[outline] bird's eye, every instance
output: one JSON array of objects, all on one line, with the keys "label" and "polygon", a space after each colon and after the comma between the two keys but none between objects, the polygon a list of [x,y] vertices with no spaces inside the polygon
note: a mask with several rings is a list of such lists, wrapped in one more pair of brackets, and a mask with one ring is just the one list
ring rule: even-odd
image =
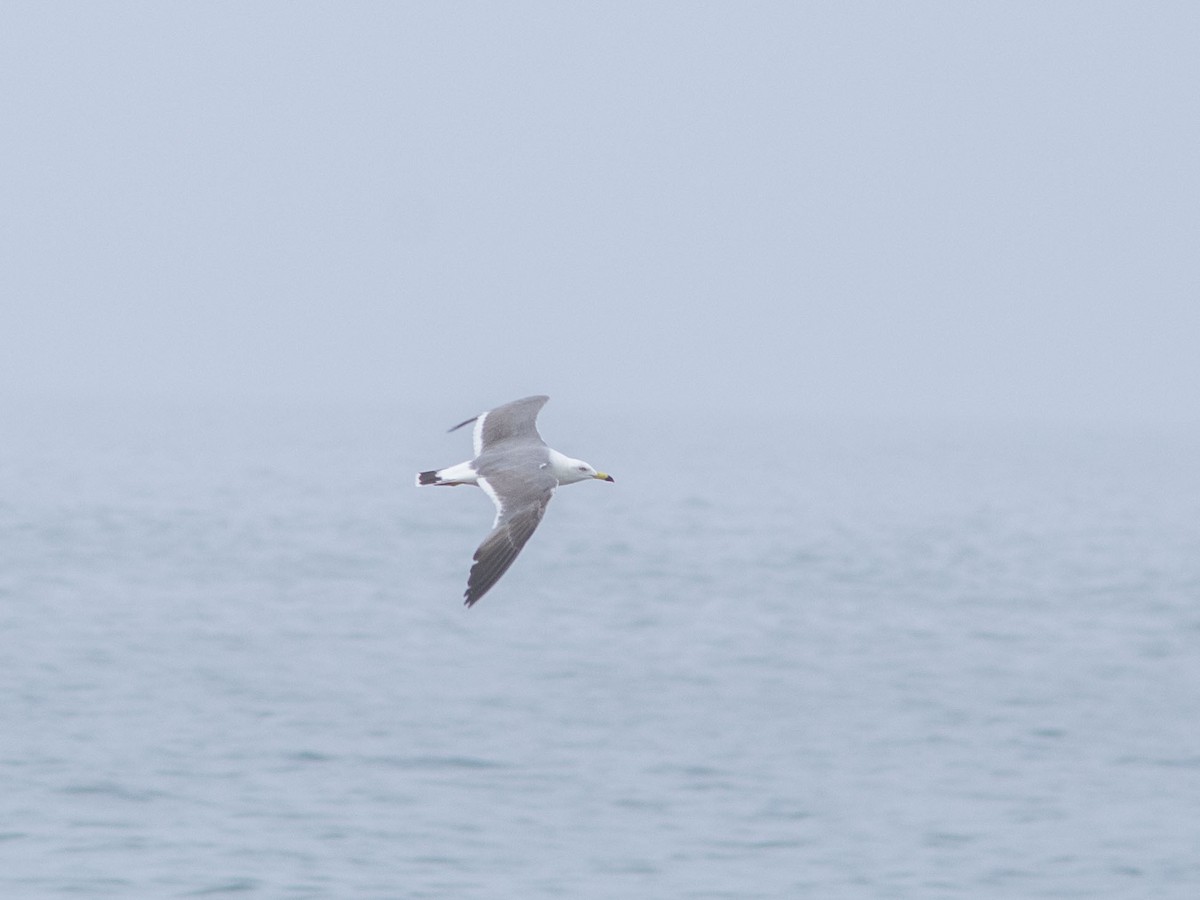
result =
[{"label": "bird's eye", "polygon": [[584,466],[580,466],[578,467],[579,471],[586,471],[588,467]]}]

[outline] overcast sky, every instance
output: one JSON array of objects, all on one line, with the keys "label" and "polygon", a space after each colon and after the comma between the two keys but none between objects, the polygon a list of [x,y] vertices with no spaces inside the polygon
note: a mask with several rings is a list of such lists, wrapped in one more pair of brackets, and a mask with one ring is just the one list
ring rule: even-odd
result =
[{"label": "overcast sky", "polygon": [[0,116],[0,395],[410,402],[435,395],[452,419],[533,391],[574,405],[720,407],[741,404],[792,415],[1000,417],[1196,423],[1200,386],[1200,3],[100,3],[5,3],[0,14]]}]

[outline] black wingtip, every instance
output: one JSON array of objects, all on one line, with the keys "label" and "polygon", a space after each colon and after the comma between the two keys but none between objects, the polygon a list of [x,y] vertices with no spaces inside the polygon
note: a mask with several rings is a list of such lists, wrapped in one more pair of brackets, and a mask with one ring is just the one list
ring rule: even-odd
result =
[{"label": "black wingtip", "polygon": [[476,421],[480,416],[476,416],[468,419],[448,429],[446,433],[450,433]]},{"label": "black wingtip", "polygon": [[437,470],[432,470],[419,473],[418,476],[419,485],[428,485],[438,483]]}]

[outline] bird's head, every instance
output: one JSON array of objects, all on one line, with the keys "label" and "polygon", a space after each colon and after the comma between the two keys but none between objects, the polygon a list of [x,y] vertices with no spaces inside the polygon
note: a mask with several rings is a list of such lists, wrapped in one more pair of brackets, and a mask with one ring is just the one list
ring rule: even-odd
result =
[{"label": "bird's head", "polygon": [[588,463],[582,460],[569,458],[564,458],[555,468],[555,473],[561,485],[589,479],[593,479],[610,482],[614,481],[611,475],[598,471]]}]

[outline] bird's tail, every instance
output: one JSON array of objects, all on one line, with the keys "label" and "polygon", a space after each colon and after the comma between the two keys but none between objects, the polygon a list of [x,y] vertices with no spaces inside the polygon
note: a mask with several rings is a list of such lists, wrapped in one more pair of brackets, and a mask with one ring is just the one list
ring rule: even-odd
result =
[{"label": "bird's tail", "polygon": [[461,464],[444,469],[427,471],[418,473],[416,480],[418,486],[430,485],[453,486],[476,483],[475,473],[470,469],[468,464]]},{"label": "bird's tail", "polygon": [[436,470],[432,470],[419,473],[416,478],[417,485],[448,485],[477,484],[478,476],[471,462],[466,462]]}]

